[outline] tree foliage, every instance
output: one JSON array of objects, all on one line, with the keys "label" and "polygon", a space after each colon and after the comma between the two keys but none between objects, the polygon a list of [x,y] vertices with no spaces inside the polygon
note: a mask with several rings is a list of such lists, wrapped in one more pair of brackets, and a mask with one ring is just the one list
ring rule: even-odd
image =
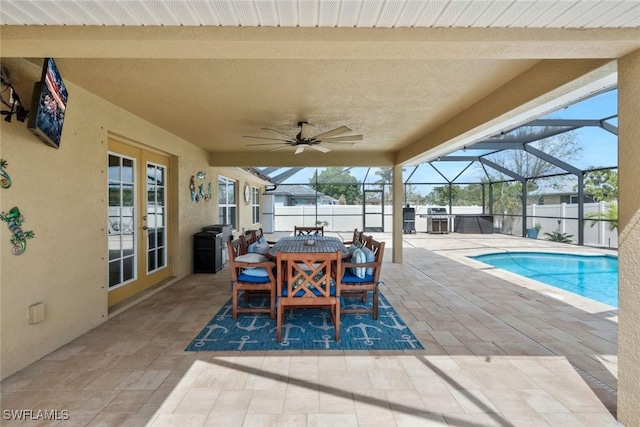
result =
[{"label": "tree foliage", "polygon": [[317,191],[340,200],[344,199],[347,204],[356,204],[361,203],[362,197],[362,189],[357,180],[347,169],[340,167],[328,167],[320,173],[316,171],[310,179],[310,186]]},{"label": "tree foliage", "polygon": [[586,173],[584,177],[584,193],[591,196],[595,201],[608,201],[617,200],[618,196],[618,173],[614,170],[597,170]]},{"label": "tree foliage", "polygon": [[[579,145],[577,133],[573,131],[536,140],[536,135],[542,135],[550,133],[553,129],[546,127],[523,126],[508,134],[505,138],[504,142],[517,141],[536,141],[529,144],[551,156],[566,162],[577,159],[582,149]],[[556,172],[557,167],[536,156],[521,149],[510,149],[495,153],[487,157],[493,162],[526,178],[545,176]],[[493,176],[491,180],[496,180],[497,176]]]},{"label": "tree foliage", "polygon": [[[451,187],[451,200],[453,205],[462,206],[482,206],[482,185],[462,185],[453,184]],[[429,196],[430,203],[434,205],[447,206],[449,205],[449,185],[434,187]]]}]

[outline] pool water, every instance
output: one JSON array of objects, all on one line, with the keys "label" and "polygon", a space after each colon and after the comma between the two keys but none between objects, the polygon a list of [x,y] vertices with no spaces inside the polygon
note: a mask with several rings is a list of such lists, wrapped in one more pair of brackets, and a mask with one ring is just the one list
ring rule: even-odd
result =
[{"label": "pool water", "polygon": [[579,295],[605,303],[614,307],[618,307],[618,258],[611,256],[597,256],[528,252],[512,252],[481,255],[473,258],[484,263],[521,275]]}]

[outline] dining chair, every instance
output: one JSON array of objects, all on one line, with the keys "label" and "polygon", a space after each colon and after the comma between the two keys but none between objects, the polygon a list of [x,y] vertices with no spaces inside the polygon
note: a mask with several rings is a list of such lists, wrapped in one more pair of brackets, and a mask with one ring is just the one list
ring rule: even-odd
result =
[{"label": "dining chair", "polygon": [[263,230],[260,226],[260,228],[249,230],[245,233],[249,235],[252,231],[255,235],[255,240],[260,240],[262,237],[266,241],[269,246],[271,246],[277,242],[270,240],[266,240],[266,238],[264,234]]},{"label": "dining chair", "polygon": [[241,242],[241,250],[243,254],[248,252],[248,246],[254,243],[258,240],[258,238],[255,230],[248,230],[242,236],[241,234],[239,238]]},{"label": "dining chair", "polygon": [[324,226],[312,226],[308,227],[302,226],[294,226],[294,236],[309,236],[313,235],[320,236],[324,236]]},{"label": "dining chair", "polygon": [[277,318],[276,338],[281,343],[282,335],[283,319],[285,310],[297,308],[329,308],[331,312],[331,319],[334,325],[335,334],[335,341],[340,341],[340,279],[339,275],[343,253],[339,251],[328,253],[288,253],[277,251],[277,302],[276,306]]},{"label": "dining chair", "polygon": [[[372,315],[373,319],[378,319],[378,308],[380,276],[385,246],[385,242],[380,242],[368,237],[366,246],[358,250],[365,252],[363,257],[354,253],[349,261],[343,261],[341,264],[342,271],[340,283],[340,293],[344,298],[351,294],[360,294],[363,303],[367,301],[368,297],[368,292],[372,292],[372,302],[371,306],[361,305],[351,307],[347,304],[342,310],[343,314],[362,313],[368,313]],[[368,255],[366,251],[372,252]]]},{"label": "dining chair", "polygon": [[348,245],[351,247],[355,247],[368,246],[371,236],[365,235],[363,231],[360,231],[356,228],[353,233],[352,239],[347,241],[343,241],[343,244]]},{"label": "dining chair", "polygon": [[[239,313],[269,313],[271,318],[275,318],[276,279],[274,274],[275,264],[273,261],[268,261],[264,255],[253,253],[243,253],[241,239],[236,239],[227,243],[231,276],[232,300],[232,318],[236,319]],[[255,296],[261,296],[269,299],[269,307],[253,307],[248,304],[250,298]],[[243,294],[245,305],[239,306],[239,295],[241,291]]]}]

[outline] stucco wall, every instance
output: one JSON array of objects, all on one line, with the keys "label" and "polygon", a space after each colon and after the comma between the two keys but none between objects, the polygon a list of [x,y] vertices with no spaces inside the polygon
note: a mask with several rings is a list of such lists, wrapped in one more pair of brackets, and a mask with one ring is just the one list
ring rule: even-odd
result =
[{"label": "stucco wall", "polygon": [[[107,253],[106,224],[107,214],[106,167],[108,138],[149,146],[172,156],[169,180],[174,191],[170,199],[170,214],[174,221],[171,264],[173,276],[184,277],[192,272],[192,236],[204,226],[218,222],[217,185],[217,171],[209,166],[209,156],[207,152],[162,130],[65,80],[69,93],[69,100],[60,149],[56,150],[46,145],[26,129],[26,124],[13,119],[11,123],[0,121],[0,157],[9,163],[6,169],[13,181],[11,188],[0,190],[0,211],[7,212],[16,205],[24,216],[23,230],[33,230],[35,237],[27,241],[26,253],[16,256],[11,254],[11,236],[6,223],[0,223],[0,286],[1,378],[5,378],[107,320]],[[22,59],[3,59],[2,64],[9,68],[16,88],[27,109],[34,82],[40,79],[41,66]],[[190,177],[201,170],[207,172],[207,181],[214,184],[214,198],[209,202],[192,203],[188,186]],[[45,303],[46,321],[30,326],[28,307],[39,302]],[[251,217],[250,207],[245,207],[240,198],[240,226],[250,227]]]},{"label": "stucco wall", "polygon": [[640,364],[637,359],[640,352],[640,263],[640,192],[637,185],[640,180],[640,123],[638,116],[640,109],[640,50],[619,60],[618,68],[619,96],[619,236],[619,266],[620,270],[619,285],[619,364],[618,413],[619,421],[628,426],[640,426]]}]

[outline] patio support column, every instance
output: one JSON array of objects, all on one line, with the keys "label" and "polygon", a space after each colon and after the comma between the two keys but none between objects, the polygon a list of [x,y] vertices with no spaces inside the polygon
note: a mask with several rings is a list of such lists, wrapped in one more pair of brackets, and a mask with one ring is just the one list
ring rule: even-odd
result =
[{"label": "patio support column", "polygon": [[640,107],[640,49],[618,60],[619,118],[619,151],[618,155],[619,169],[619,268],[618,383],[618,420],[626,426],[640,426],[640,365],[637,360],[640,349],[640,268],[638,261],[640,257],[640,192],[637,187],[640,180],[640,143],[640,122],[637,115]]},{"label": "patio support column", "polygon": [[403,255],[402,251],[403,243],[403,193],[402,166],[400,165],[393,166],[392,184],[393,206],[393,218],[392,241],[392,263],[403,263]]}]

